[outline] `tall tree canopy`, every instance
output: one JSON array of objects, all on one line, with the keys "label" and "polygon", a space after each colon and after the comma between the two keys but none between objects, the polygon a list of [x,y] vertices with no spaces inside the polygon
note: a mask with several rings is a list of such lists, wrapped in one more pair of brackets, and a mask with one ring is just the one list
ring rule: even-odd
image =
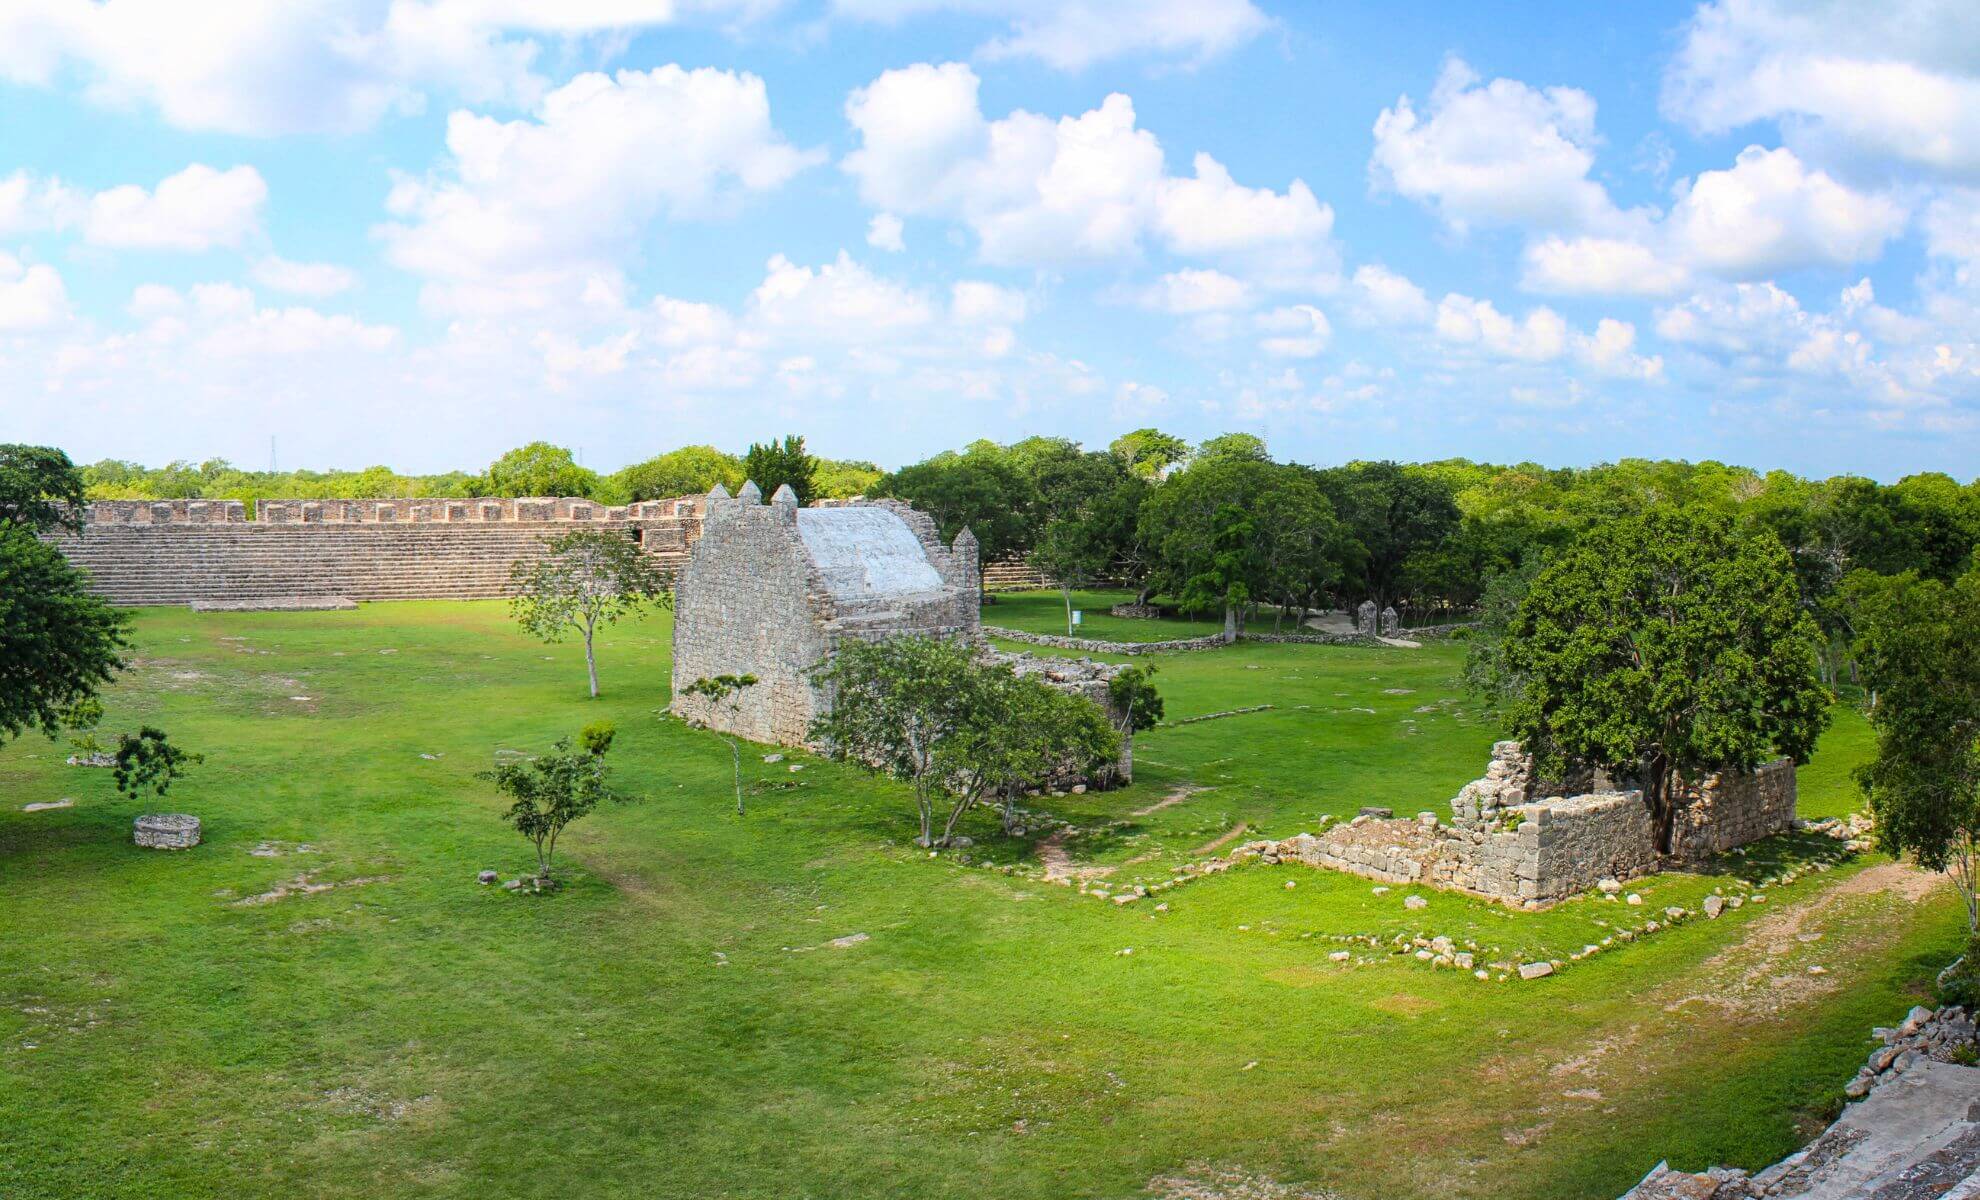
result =
[{"label": "tall tree canopy", "polygon": [[1186,461],[1190,454],[1190,446],[1183,439],[1150,427],[1135,430],[1116,438],[1109,446],[1109,451],[1135,476],[1151,482],[1162,478],[1170,468]]},{"label": "tall tree canopy", "polygon": [[1677,788],[1715,770],[1750,770],[1777,753],[1805,762],[1827,720],[1829,695],[1817,675],[1818,631],[1800,605],[1792,564],[1772,535],[1737,529],[1729,518],[1701,509],[1657,509],[1597,526],[1538,573],[1507,630],[1501,650],[1500,678],[1517,682],[1505,709],[1507,724],[1551,774],[1577,763],[1641,780],[1662,850],[1670,850]]},{"label": "tall tree canopy", "polygon": [[880,479],[872,494],[904,500],[932,516],[945,543],[967,526],[977,538],[985,563],[1031,549],[1030,515],[1035,495],[1021,473],[1001,454],[973,451],[967,454],[945,453],[918,464],[902,468]]},{"label": "tall tree canopy", "polygon": [[815,479],[818,462],[806,452],[804,439],[797,435],[787,435],[782,441],[751,445],[744,457],[743,466],[746,478],[756,483],[766,498],[774,495],[779,487],[790,486],[800,505],[809,504],[818,495]]},{"label": "tall tree canopy", "polygon": [[1402,598],[1413,559],[1437,552],[1458,529],[1461,517],[1450,487],[1431,474],[1389,462],[1362,462],[1315,472],[1315,481],[1363,549],[1358,577],[1350,579],[1347,585],[1381,606]]},{"label": "tall tree canopy", "polygon": [[1877,836],[1886,851],[1912,854],[1923,867],[1952,873],[1967,904],[1970,931],[1980,930],[1980,893],[1976,893],[1976,841],[1980,841],[1980,561],[1951,585],[1908,573],[1880,589],[1866,603],[1858,649],[1865,680],[1878,697],[1870,715],[1877,735],[1877,756],[1857,773],[1876,819]]},{"label": "tall tree canopy", "polygon": [[569,449],[538,440],[507,452],[490,465],[484,475],[485,495],[508,497],[528,497],[593,496],[600,482],[596,473],[578,465]]},{"label": "tall tree canopy", "polygon": [[124,617],[87,590],[87,577],[39,535],[61,529],[81,528],[75,508],[83,487],[78,473],[62,451],[39,447],[0,445],[0,743],[34,727],[53,736],[68,710],[89,699],[124,666],[121,655],[126,645]]},{"label": "tall tree canopy", "polygon": [[719,484],[732,492],[740,487],[745,477],[743,462],[737,457],[707,445],[694,445],[680,448],[628,466],[613,475],[611,481],[620,498],[628,503],[705,494]]}]

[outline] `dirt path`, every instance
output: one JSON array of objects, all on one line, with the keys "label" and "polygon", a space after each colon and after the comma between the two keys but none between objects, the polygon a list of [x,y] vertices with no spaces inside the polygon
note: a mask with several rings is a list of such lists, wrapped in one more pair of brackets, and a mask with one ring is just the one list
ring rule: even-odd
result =
[{"label": "dirt path", "polygon": [[1191,853],[1196,856],[1201,856],[1214,853],[1240,838],[1248,829],[1248,823],[1241,822],[1225,834],[1195,849]]},{"label": "dirt path", "polygon": [[1184,802],[1196,794],[1215,789],[1194,785],[1180,785],[1168,795],[1155,803],[1131,812],[1132,817],[1145,817]]},{"label": "dirt path", "polygon": [[1103,878],[1113,872],[1116,868],[1096,865],[1076,865],[1064,845],[1069,835],[1069,830],[1060,829],[1035,844],[1034,850],[1045,867],[1045,881],[1055,883]]}]

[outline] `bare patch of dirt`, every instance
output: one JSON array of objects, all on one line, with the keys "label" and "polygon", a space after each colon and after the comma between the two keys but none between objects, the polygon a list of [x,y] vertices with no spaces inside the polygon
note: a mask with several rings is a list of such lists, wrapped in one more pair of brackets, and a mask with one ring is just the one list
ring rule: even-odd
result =
[{"label": "bare patch of dirt", "polygon": [[1192,785],[1183,785],[1178,787],[1160,801],[1145,807],[1132,811],[1130,815],[1136,817],[1145,817],[1186,801],[1196,794],[1214,789]]},{"label": "bare patch of dirt", "polygon": [[1069,830],[1060,829],[1035,844],[1034,850],[1045,867],[1045,878],[1049,882],[1081,881],[1102,878],[1113,873],[1114,867],[1087,864],[1077,865],[1064,845],[1069,836]]},{"label": "bare patch of dirt", "polygon": [[1248,829],[1248,823],[1241,822],[1225,834],[1195,849],[1192,853],[1199,856],[1214,853],[1233,842],[1242,837]]},{"label": "bare patch of dirt", "polygon": [[316,882],[311,877],[315,872],[304,872],[290,881],[279,884],[269,891],[245,897],[232,901],[232,906],[239,907],[259,906],[278,902],[292,895],[312,895],[337,888],[362,886],[385,881],[388,876],[360,877],[332,882]]},{"label": "bare patch of dirt", "polygon": [[1329,1191],[1285,1184],[1268,1177],[1233,1166],[1192,1163],[1179,1173],[1157,1176],[1146,1185],[1148,1194],[1155,1200],[1339,1200],[1338,1194]]}]

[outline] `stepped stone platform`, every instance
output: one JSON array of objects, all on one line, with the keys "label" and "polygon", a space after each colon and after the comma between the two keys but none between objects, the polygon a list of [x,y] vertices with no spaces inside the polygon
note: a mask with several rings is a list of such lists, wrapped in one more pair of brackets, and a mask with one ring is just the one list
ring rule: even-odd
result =
[{"label": "stepped stone platform", "polygon": [[263,599],[220,601],[191,601],[188,607],[195,612],[323,611],[345,611],[357,609],[357,602],[341,596],[299,597],[274,597]]}]

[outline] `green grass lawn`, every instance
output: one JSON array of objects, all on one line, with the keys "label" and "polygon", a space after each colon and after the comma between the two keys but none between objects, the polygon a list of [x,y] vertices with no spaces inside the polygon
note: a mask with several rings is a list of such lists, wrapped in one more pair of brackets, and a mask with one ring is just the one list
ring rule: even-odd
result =
[{"label": "green grass lawn", "polygon": [[[1156,618],[1123,618],[1110,615],[1111,606],[1134,600],[1132,591],[1075,589],[1071,594],[1073,607],[1083,614],[1074,636],[1121,642],[1146,642],[1206,636],[1222,631],[1221,617],[1197,619],[1175,616]],[[1065,635],[1068,631],[1064,597],[1056,590],[994,593],[994,602],[983,608],[983,622],[989,625],[1042,634]]]},{"label": "green grass lawn", "polygon": [[[1657,1161],[1759,1165],[1793,1148],[1830,1112],[1876,1025],[1902,1014],[1956,949],[1961,917],[1945,888],[1919,902],[1885,890],[1889,866],[1860,860],[1811,874],[1716,922],[1690,921],[1528,983],[1489,983],[1362,947],[1347,965],[1328,959],[1348,938],[1440,933],[1478,942],[1485,957],[1560,956],[1720,888],[1745,895],[1783,863],[1819,857],[1813,839],[1779,839],[1710,873],[1644,881],[1642,909],[1582,898],[1528,915],[1437,892],[1420,912],[1348,875],[1247,867],[1122,908],[1040,880],[1034,849],[972,816],[967,855],[919,852],[903,788],[799,753],[746,752],[749,815],[733,815],[725,745],[665,720],[669,628],[664,616],[602,636],[600,701],[585,700],[581,650],[520,639],[499,604],[400,603],[318,614],[139,613],[133,669],[107,697],[109,730],[156,722],[208,759],[163,805],[205,819],[207,843],[180,855],[130,845],[134,803],[36,737],[0,752],[0,1195],[14,1197],[1141,1197],[1157,1177],[1237,1171],[1356,1198],[1615,1196]],[[1368,803],[1437,811],[1483,766],[1494,732],[1453,689],[1459,647],[1416,650],[1257,645],[1158,659],[1171,720],[1265,703],[1269,711],[1160,728],[1138,739],[1134,787],[1038,802],[1079,829],[1067,848],[1111,881],[1155,880],[1238,826],[1279,837]],[[473,881],[483,866],[518,875],[531,859],[479,772],[499,748],[532,751],[602,715],[618,723],[618,781],[644,801],[603,810],[566,836],[562,893],[520,897]],[[1846,812],[1868,731],[1844,713],[1803,775],[1805,812]],[[1776,945],[1772,916],[1790,908],[1823,938]],[[297,880],[331,888],[248,903]]]}]

